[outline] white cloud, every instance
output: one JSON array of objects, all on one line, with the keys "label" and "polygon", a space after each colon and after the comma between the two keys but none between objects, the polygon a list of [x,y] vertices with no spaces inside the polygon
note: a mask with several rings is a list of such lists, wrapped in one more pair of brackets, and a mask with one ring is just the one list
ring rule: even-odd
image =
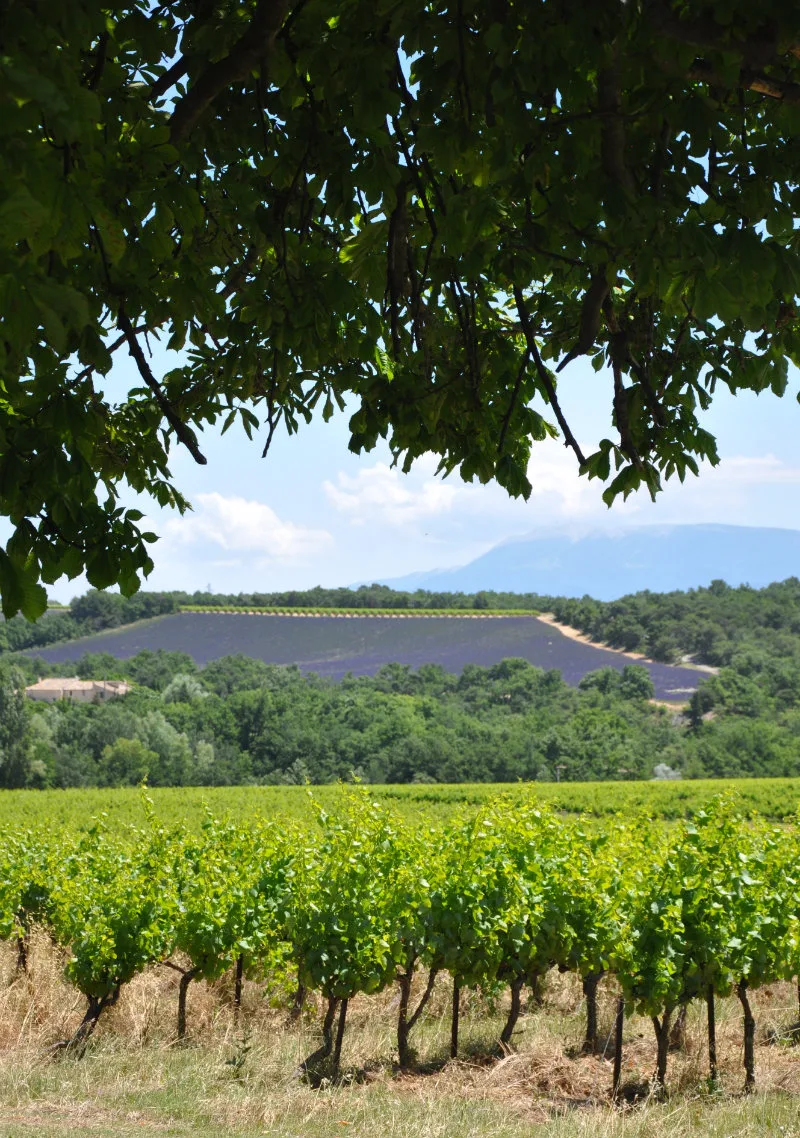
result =
[{"label": "white cloud", "polygon": [[667,482],[654,504],[644,489],[608,508],[601,499],[607,484],[579,476],[576,457],[556,439],[534,445],[527,473],[533,488],[529,500],[511,498],[499,484],[462,483],[456,472],[445,480],[435,474],[435,459],[419,460],[408,476],[382,462],[323,483],[325,496],[335,511],[357,525],[405,530],[409,540],[425,521],[430,556],[455,564],[508,537],[540,530],[567,530],[577,537],[590,529],[625,528],[637,525],[714,522],[747,525],[800,526],[800,510],[796,488],[800,483],[800,467],[770,455],[726,457],[715,469],[705,464],[698,477],[688,475],[683,485],[676,477]]},{"label": "white cloud", "polygon": [[732,457],[724,461],[712,471],[705,471],[705,478],[719,479],[735,484],[744,483],[749,486],[756,484],[800,484],[800,467],[791,466],[768,454],[764,456],[752,457]]},{"label": "white cloud", "polygon": [[336,484],[328,480],[323,481],[323,490],[330,505],[339,512],[349,517],[354,525],[381,523],[397,527],[403,527],[450,511],[458,491],[453,485],[431,476],[425,476],[432,463],[419,463],[408,476],[382,462],[363,469],[352,477],[340,471]]},{"label": "white cloud", "polygon": [[667,484],[657,504],[657,522],[714,522],[730,524],[800,528],[800,511],[796,489],[800,482],[800,467],[767,454],[762,456],[733,456],[726,458],[715,468],[704,466],[698,478],[688,477],[683,486],[676,479]]},{"label": "white cloud", "polygon": [[532,488],[528,500],[512,498],[499,484],[461,483],[458,493],[458,507],[471,514],[498,518],[509,517],[531,524],[549,524],[593,515],[605,509],[601,501],[602,487],[597,481],[591,482],[578,476],[578,463],[573,453],[565,448],[559,440],[546,440],[534,444],[526,473]]},{"label": "white cloud", "polygon": [[[234,493],[195,493],[195,512],[182,519],[163,515],[149,526],[163,535],[153,550],[157,568],[148,588],[204,588],[209,581],[220,591],[297,588],[400,577],[407,573],[464,565],[497,544],[528,534],[561,532],[577,539],[589,531],[618,531],[642,525],[704,523],[800,527],[800,467],[791,456],[729,456],[717,468],[703,467],[699,478],[688,476],[684,484],[673,478],[654,504],[644,491],[608,509],[602,501],[603,483],[579,477],[575,456],[555,440],[535,445],[528,472],[533,488],[529,501],[513,499],[497,484],[464,483],[456,473],[445,479],[435,475],[436,458],[420,459],[407,476],[384,461],[347,469],[332,464],[333,475],[325,483],[323,470],[300,508],[290,479],[281,511],[296,520],[282,518],[269,506]],[[64,587],[68,597],[81,590]]]},{"label": "white cloud", "polygon": [[169,520],[163,528],[164,544],[181,546],[194,545],[215,546],[229,554],[252,554],[264,561],[290,564],[303,562],[329,550],[335,541],[327,530],[310,528],[282,519],[266,504],[236,496],[227,496],[213,492],[196,495],[197,508],[192,514]]},{"label": "white cloud", "polygon": [[463,482],[456,471],[446,479],[435,474],[437,458],[430,456],[417,460],[408,475],[384,463],[377,463],[350,476],[340,471],[335,482],[324,480],[323,490],[330,505],[356,525],[384,525],[401,528],[434,518],[437,531],[446,530],[449,525],[462,525],[477,517],[492,522],[490,529],[494,536],[496,523],[543,524],[595,515],[605,509],[601,501],[602,485],[579,477],[576,458],[555,439],[534,446],[528,470],[533,489],[528,501],[513,498],[496,483]]},{"label": "white cloud", "polygon": [[675,477],[666,482],[654,504],[645,488],[623,501],[621,496],[609,510],[601,499],[607,484],[580,476],[574,456],[555,440],[535,445],[527,472],[533,488],[527,503],[511,499],[498,485],[462,487],[453,506],[454,514],[464,511],[479,517],[525,521],[534,527],[565,526],[579,530],[596,525],[616,527],[643,524],[709,522],[730,524],[800,526],[800,516],[795,489],[800,483],[800,468],[768,454],[761,456],[733,456],[723,459],[717,467],[703,466],[698,477],[688,474],[683,484]]}]

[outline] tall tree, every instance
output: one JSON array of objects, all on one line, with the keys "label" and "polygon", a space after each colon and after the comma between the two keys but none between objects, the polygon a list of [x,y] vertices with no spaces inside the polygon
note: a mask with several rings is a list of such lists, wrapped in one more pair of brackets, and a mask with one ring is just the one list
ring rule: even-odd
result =
[{"label": "tall tree", "polygon": [[[138,513],[117,504],[122,481],[182,510],[186,504],[169,473],[170,448],[179,444],[204,463],[198,432],[209,422],[240,420],[266,451],[276,430],[349,404],[352,450],[370,449],[382,435],[405,468],[421,453],[437,453],[442,468],[529,495],[528,462],[533,442],[559,433],[587,476],[608,480],[607,501],[717,461],[715,441],[697,419],[717,388],[785,391],[788,360],[800,359],[797,136],[800,119],[800,15],[781,0],[713,5],[704,0],[605,0],[588,6],[571,0],[205,0],[53,3],[9,0],[0,13],[0,296],[4,327],[0,342],[0,509],[16,527],[0,561],[4,613],[43,611],[45,582],[86,570],[90,583],[134,591],[152,563]],[[559,404],[558,373],[581,354],[613,376],[613,433],[585,454]],[[106,383],[115,351],[130,353],[140,378],[128,392]],[[176,353],[175,366],[157,375],[147,348],[152,337]]]},{"label": "tall tree", "polygon": [[25,786],[28,780],[30,760],[29,749],[29,727],[25,704],[25,676],[19,669],[4,664],[0,669],[0,786],[7,788],[16,788]]}]

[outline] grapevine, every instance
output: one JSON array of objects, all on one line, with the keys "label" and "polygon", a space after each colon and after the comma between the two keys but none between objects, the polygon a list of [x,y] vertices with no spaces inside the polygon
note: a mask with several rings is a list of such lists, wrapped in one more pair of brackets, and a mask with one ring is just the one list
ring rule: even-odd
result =
[{"label": "grapevine", "polygon": [[513,1049],[524,987],[534,990],[551,967],[576,975],[586,999],[585,1053],[598,1049],[597,987],[603,977],[619,991],[612,1095],[619,1093],[624,1014],[634,1012],[651,1018],[655,1035],[654,1090],[666,1093],[670,1025],[693,1000],[706,1006],[710,1080],[716,1082],[715,998],[735,995],[742,1006],[745,1090],[755,1087],[755,1023],[749,995],[760,986],[800,975],[800,840],[797,821],[781,826],[741,812],[733,800],[720,797],[689,820],[667,826],[640,818],[599,824],[588,819],[564,819],[533,796],[489,800],[474,815],[439,824],[411,825],[359,786],[341,790],[335,809],[318,807],[312,828],[217,819],[208,813],[200,832],[161,825],[149,804],[145,827],[111,830],[101,816],[83,835],[6,830],[0,856],[0,936],[15,947],[19,968],[26,968],[30,926],[40,925],[64,952],[66,978],[86,999],[86,1013],[74,1036],[58,1045],[82,1054],[105,1009],[114,1005],[124,985],[145,969],[166,965],[180,973],[176,1036],[186,1037],[189,985],[235,971],[237,1009],[244,977],[256,984],[290,969],[297,977],[298,1009],[306,991],[320,994],[324,1013],[321,1044],[300,1067],[308,1078],[339,1072],[350,1000],[397,985],[397,1054],[401,1068],[414,1065],[413,1030],[428,1007],[437,976],[447,972],[452,986],[451,1056],[458,1056],[461,995],[468,988],[510,993],[510,1008],[496,1050]]}]

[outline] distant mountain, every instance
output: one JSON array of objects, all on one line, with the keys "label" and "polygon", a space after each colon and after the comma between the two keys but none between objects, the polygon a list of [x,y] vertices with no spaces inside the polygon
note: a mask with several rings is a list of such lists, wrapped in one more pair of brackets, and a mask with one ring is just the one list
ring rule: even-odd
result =
[{"label": "distant mountain", "polygon": [[800,574],[800,530],[712,525],[669,525],[642,527],[613,533],[597,532],[575,538],[563,533],[524,536],[502,543],[463,567],[415,574],[382,582],[395,588],[474,592],[482,590],[533,592],[547,595],[582,596],[587,594],[601,601],[644,590],[666,592],[708,585],[713,579],[723,579],[730,585],[749,584],[756,588]]}]

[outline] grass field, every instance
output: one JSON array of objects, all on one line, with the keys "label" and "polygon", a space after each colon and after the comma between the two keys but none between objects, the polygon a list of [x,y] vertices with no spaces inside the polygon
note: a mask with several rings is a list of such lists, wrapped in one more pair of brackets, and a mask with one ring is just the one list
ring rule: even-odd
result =
[{"label": "grass field", "polygon": [[[768,1042],[769,1032],[786,1024],[795,1008],[791,986],[778,984],[754,996],[759,1035],[757,1059],[758,1095],[741,1095],[740,1019],[735,1000],[719,1001],[718,1038],[721,1078],[719,1090],[712,1095],[705,1084],[703,1023],[700,1009],[690,1009],[684,1046],[670,1056],[671,1099],[614,1110],[609,1103],[610,1056],[578,1056],[582,1025],[581,987],[572,976],[549,975],[542,1007],[528,1007],[519,1024],[513,1052],[498,1060],[488,1058],[502,1020],[503,1007],[472,993],[462,1023],[465,1059],[447,1061],[447,982],[444,978],[419,1029],[420,1067],[401,1073],[393,1065],[394,994],[354,1001],[339,1083],[314,1089],[296,1079],[297,1065],[318,1041],[319,1006],[310,1002],[300,1022],[292,1024],[263,997],[261,985],[246,983],[240,1021],[233,1016],[229,975],[214,984],[194,984],[189,1004],[189,1044],[178,1048],[171,1037],[178,977],[168,969],[153,969],[128,985],[82,1060],[54,1057],[47,1049],[78,1023],[81,1002],[61,977],[61,963],[44,936],[34,940],[29,978],[16,976],[9,946],[0,947],[0,1135],[10,1138],[163,1134],[175,1137],[304,1138],[684,1138],[701,1134],[706,1138],[796,1138],[800,1133],[800,1056],[795,1048]],[[623,1075],[626,1086],[646,1085],[652,1066],[652,1028],[646,1020],[633,1018],[625,1033]],[[602,1029],[608,1032],[614,1003],[611,991],[602,990],[600,1006]]]},{"label": "grass field", "polygon": [[[411,785],[371,786],[368,791],[378,800],[390,803],[403,818],[444,819],[455,811],[471,811],[500,793],[507,796],[510,804],[532,794],[567,814],[582,813],[597,817],[636,813],[669,820],[687,816],[706,805],[719,793],[733,794],[745,811],[754,810],[770,819],[780,821],[790,819],[800,807],[800,778],[790,779],[764,779],[578,783]],[[324,805],[333,805],[340,790],[334,785],[310,787],[149,788],[147,792],[163,822],[200,824],[207,808],[218,817],[229,815],[239,821],[255,817],[310,821],[313,816],[309,792]],[[141,791],[135,788],[114,789],[26,790],[0,791],[0,828],[86,829],[94,817],[105,813],[111,825],[141,824],[145,817]]]}]

